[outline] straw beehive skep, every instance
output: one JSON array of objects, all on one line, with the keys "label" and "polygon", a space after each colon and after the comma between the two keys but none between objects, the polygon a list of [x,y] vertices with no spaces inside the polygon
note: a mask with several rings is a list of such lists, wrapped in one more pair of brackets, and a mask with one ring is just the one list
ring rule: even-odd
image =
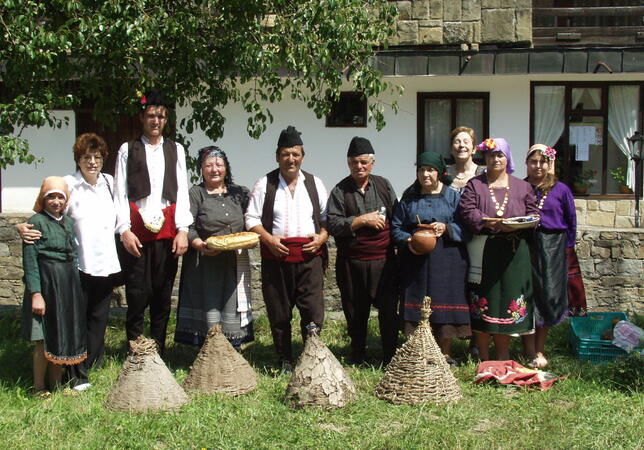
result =
[{"label": "straw beehive skep", "polygon": [[431,312],[430,305],[431,301],[430,297],[425,297],[421,322],[410,338],[396,353],[386,370],[376,389],[376,397],[397,404],[441,403],[458,402],[462,397],[459,385],[443,355],[435,341],[430,328],[429,319]]},{"label": "straw beehive skep", "polygon": [[135,341],[129,341],[130,351],[119,376],[108,395],[105,405],[108,409],[119,411],[145,412],[150,411],[176,409],[190,402],[188,397],[166,366],[157,352],[156,341],[139,336]]},{"label": "straw beehive skep", "polygon": [[308,335],[303,352],[300,356],[287,387],[286,398],[294,407],[317,406],[325,408],[343,407],[355,397],[356,393],[355,386],[333,354],[319,338],[319,328],[312,323],[308,327]]},{"label": "straw beehive skep", "polygon": [[187,391],[197,391],[208,394],[218,392],[234,395],[245,394],[255,389],[257,381],[255,372],[245,359],[232,346],[222,332],[220,324],[215,324],[209,331],[203,346],[196,358],[183,385]]}]

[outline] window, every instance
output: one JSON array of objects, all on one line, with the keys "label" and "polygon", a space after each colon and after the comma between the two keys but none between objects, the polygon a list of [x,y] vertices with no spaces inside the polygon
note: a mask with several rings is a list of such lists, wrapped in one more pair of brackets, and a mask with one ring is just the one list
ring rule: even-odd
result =
[{"label": "window", "polygon": [[326,127],[367,127],[367,101],[365,96],[360,92],[340,92],[340,98],[332,105],[330,114],[326,118]]},{"label": "window", "polygon": [[450,137],[451,130],[459,126],[466,126],[475,130],[476,136],[479,141],[487,137],[489,133],[489,92],[452,92],[450,93],[418,93],[418,152],[431,151],[441,153],[445,156],[448,163],[453,163],[450,151],[451,144]]},{"label": "window", "polygon": [[[641,128],[640,117],[643,101],[644,83],[570,82],[533,82],[531,86],[531,143],[541,143],[555,147],[558,151],[557,172],[561,180],[567,183],[576,195],[612,195],[628,193],[628,186],[634,187],[634,167],[630,159],[630,148],[626,139]],[[612,175],[616,169],[623,171],[627,181],[626,186]]]}]

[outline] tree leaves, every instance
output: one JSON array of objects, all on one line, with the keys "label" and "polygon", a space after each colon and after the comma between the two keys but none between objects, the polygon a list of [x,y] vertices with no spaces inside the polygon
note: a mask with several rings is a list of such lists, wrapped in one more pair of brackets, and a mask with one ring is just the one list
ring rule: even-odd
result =
[{"label": "tree leaves", "polygon": [[[68,0],[24,1],[0,0],[0,129],[57,124],[50,114],[54,108],[70,109],[84,102],[94,103],[96,119],[107,125],[113,124],[119,114],[136,112],[136,91],[156,86],[165,91],[169,99],[179,105],[192,105],[192,115],[184,122],[188,133],[200,127],[212,141],[222,136],[225,119],[220,112],[228,102],[239,102],[248,115],[247,132],[257,139],[273,120],[269,105],[289,96],[304,103],[320,118],[329,112],[331,100],[343,89],[362,91],[370,100],[370,116],[380,130],[384,124],[384,105],[376,98],[384,92],[395,92],[395,87],[383,81],[371,62],[376,45],[384,45],[394,31],[395,7],[385,0],[111,0]],[[5,141],[11,147],[2,148],[5,164],[20,160],[24,147]]]}]

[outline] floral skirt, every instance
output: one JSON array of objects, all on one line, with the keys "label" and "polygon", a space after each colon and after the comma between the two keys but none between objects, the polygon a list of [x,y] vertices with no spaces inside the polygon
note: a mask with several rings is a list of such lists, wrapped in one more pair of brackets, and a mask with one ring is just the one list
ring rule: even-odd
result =
[{"label": "floral skirt", "polygon": [[483,257],[483,271],[481,283],[471,285],[470,303],[471,321],[472,330],[492,334],[517,334],[530,332],[534,328],[532,275],[529,249],[526,240],[521,234],[513,233],[507,234],[491,235],[486,242]]}]

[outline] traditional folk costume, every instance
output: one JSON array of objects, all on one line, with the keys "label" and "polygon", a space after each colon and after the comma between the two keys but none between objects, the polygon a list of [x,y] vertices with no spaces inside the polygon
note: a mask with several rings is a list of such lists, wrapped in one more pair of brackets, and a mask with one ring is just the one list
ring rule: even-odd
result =
[{"label": "traditional folk costume", "polygon": [[[252,320],[250,305],[250,267],[248,250],[225,251],[215,256],[206,256],[190,246],[183,258],[177,313],[177,323],[175,335],[175,342],[198,346],[202,345],[211,327],[215,324],[220,324],[222,332],[234,347],[253,339]],[[189,192],[190,208],[194,221],[189,230],[188,237],[189,243],[200,237],[205,242],[209,236],[230,234],[244,231],[244,213],[247,209],[249,192],[246,187],[232,184],[226,186],[227,192],[222,194],[209,194],[204,184],[191,187]]]},{"label": "traditional folk costume", "polygon": [[[533,312],[534,308],[532,275],[528,240],[533,233],[533,229],[502,233],[493,233],[483,227],[485,217],[496,217],[505,218],[530,215],[539,215],[535,196],[530,184],[518,178],[508,175],[508,188],[492,189],[488,186],[487,174],[482,174],[470,180],[463,191],[459,205],[459,213],[463,222],[475,236],[468,245],[470,264],[468,279],[472,284],[470,303],[472,330],[492,334],[523,334],[531,332],[534,328]],[[513,167],[509,147],[504,139],[496,138],[494,142],[506,156],[509,161],[505,172],[512,173]]]},{"label": "traditional folk costume", "polygon": [[[43,236],[33,244],[23,244],[23,264],[25,289],[22,313],[22,323],[23,339],[30,341],[43,341],[46,360],[56,364],[71,365],[82,361],[87,357],[85,312],[86,304],[81,288],[77,264],[77,256],[73,220],[66,215],[56,218],[44,210],[44,198],[52,192],[62,193],[68,200],[69,192],[63,177],[49,177],[44,180],[34,209],[37,213],[28,220]],[[46,305],[44,316],[32,314],[32,297],[33,293],[41,293]]]},{"label": "traditional folk costume", "polygon": [[[351,342],[351,360],[358,362],[364,359],[369,315],[371,306],[378,308],[378,316],[383,352],[383,361],[388,364],[395,352],[399,326],[397,318],[396,265],[394,251],[390,236],[390,224],[396,197],[390,182],[382,177],[371,175],[367,185],[362,192],[352,177],[348,176],[338,183],[331,192],[328,205],[328,224],[329,234],[334,236],[337,248],[336,269],[336,279],[341,295],[341,300]],[[379,210],[385,217],[385,229],[379,230],[369,227],[362,227],[353,232],[351,226],[355,217]],[[375,153],[369,141],[363,138],[354,137],[349,148],[348,157]]]},{"label": "traditional folk costume", "polygon": [[117,229],[117,215],[114,200],[114,182],[111,175],[99,174],[96,184],[92,185],[85,180],[80,170],[64,178],[71,191],[66,213],[73,219],[78,251],[78,268],[82,289],[87,301],[87,359],[78,365],[70,368],[70,374],[76,386],[88,382],[87,369],[102,360],[105,350],[104,338],[109,316],[110,299],[114,284],[113,276],[119,273],[121,269],[116,249],[114,236]]},{"label": "traditional folk costume", "polygon": [[[325,243],[315,255],[304,253],[301,248],[311,240],[306,236],[319,233],[321,223],[327,220],[326,198],[328,193],[321,180],[313,175],[300,170],[294,194],[290,193],[288,185],[277,169],[259,179],[252,190],[248,210],[245,216],[247,230],[260,225],[268,232],[274,235],[284,236],[281,243],[289,248],[289,255],[281,258],[274,255],[265,247],[261,246],[262,266],[261,270],[262,284],[262,291],[275,347],[281,362],[292,362],[291,331],[292,309],[297,306],[301,315],[300,326],[303,340],[306,336],[306,327],[311,321],[321,328],[324,320],[324,304],[323,289],[324,273],[327,261],[327,251]],[[299,134],[292,126],[282,132],[277,148],[287,148],[302,144]]]},{"label": "traditional folk costume", "polygon": [[[133,340],[144,333],[144,310],[150,305],[150,329],[152,338],[157,342],[161,355],[165,347],[166,331],[171,309],[171,296],[178,263],[172,252],[173,241],[178,231],[187,231],[193,219],[189,207],[185,152],[183,146],[163,137],[157,145],[153,145],[144,135],[139,139],[124,143],[119,149],[115,176],[116,194],[119,204],[120,234],[130,228],[144,246],[139,249],[141,257],[137,258],[125,252],[123,261],[127,304],[126,325],[127,340]],[[146,107],[151,105],[166,106],[158,90],[146,94]],[[163,223],[157,233],[149,230],[145,225],[142,214],[150,217],[158,224],[157,218],[163,215]]]},{"label": "traditional folk costume", "polygon": [[574,248],[576,237],[576,212],[572,192],[565,184],[558,182],[544,195],[535,187],[535,192],[541,216],[541,220],[535,234],[533,258],[535,311],[535,324],[540,327],[548,327],[557,325],[568,316],[568,273],[566,248]]},{"label": "traditional folk costume", "polygon": [[[392,223],[392,237],[399,248],[403,319],[414,326],[421,321],[421,310],[425,296],[431,297],[432,313],[430,320],[435,339],[465,338],[471,335],[469,310],[466,292],[467,254],[464,243],[468,234],[455,214],[459,203],[460,195],[459,191],[448,186],[449,178],[442,176],[443,188],[439,194],[422,194],[418,182],[414,183],[405,193],[396,208]],[[421,255],[414,255],[408,248],[407,241],[417,229],[419,221],[424,224],[442,221],[446,226],[445,233],[437,239],[436,246],[432,252]],[[426,152],[419,156],[418,166],[426,165],[436,168],[439,174],[443,174],[445,167],[439,155]]]}]

